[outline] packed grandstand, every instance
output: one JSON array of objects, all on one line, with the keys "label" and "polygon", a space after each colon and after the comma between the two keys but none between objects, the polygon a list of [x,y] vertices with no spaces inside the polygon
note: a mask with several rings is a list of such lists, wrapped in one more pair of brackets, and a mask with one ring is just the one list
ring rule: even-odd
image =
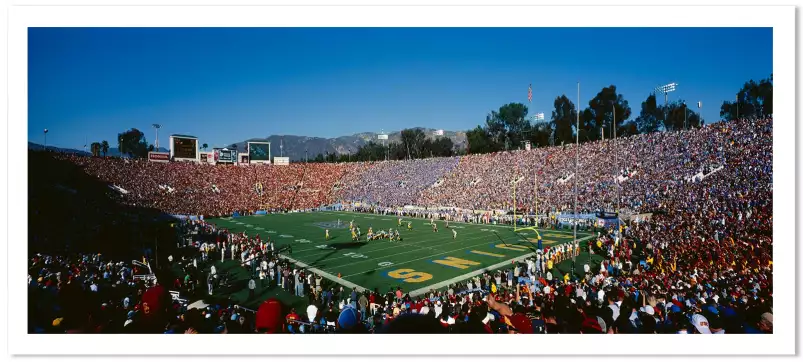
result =
[{"label": "packed grandstand", "polygon": [[[715,123],[698,129],[653,133],[579,144],[579,167],[575,173],[576,145],[559,146],[454,157],[370,162],[324,163],[292,163],[286,166],[254,165],[205,165],[188,162],[157,163],[144,160],[31,151],[30,174],[43,176],[30,184],[29,332],[34,333],[643,333],[772,333],[772,197],[772,118]],[[568,279],[547,277],[540,257],[528,260],[526,268],[487,273],[414,298],[402,290],[354,291],[279,258],[281,251],[252,236],[229,234],[200,218],[311,210],[334,205],[365,212],[420,206],[419,217],[433,213],[468,222],[489,222],[488,213],[502,221],[513,206],[510,184],[518,181],[515,205],[524,214],[538,209],[542,217],[574,213],[575,183],[579,213],[618,210],[626,227],[600,232],[589,248],[606,259],[596,268],[586,266]],[[262,275],[257,280],[306,298],[302,309],[271,298],[252,310],[223,300],[193,308],[188,297],[214,288],[203,271],[211,259],[255,260]],[[184,261],[179,278],[152,263],[133,263],[122,253],[116,256],[110,242],[143,246],[142,240],[162,237],[179,239],[175,249],[193,249],[195,254],[161,253],[160,264]],[[119,230],[127,225],[147,225],[167,215],[194,215],[193,220],[168,220],[170,231],[148,226]],[[57,250],[66,235],[74,239],[70,251]],[[38,223],[59,218],[56,228],[37,227]],[[170,291],[178,291],[183,297],[171,298]],[[148,260],[159,258],[148,248]],[[518,280],[533,279],[522,288]]]}]

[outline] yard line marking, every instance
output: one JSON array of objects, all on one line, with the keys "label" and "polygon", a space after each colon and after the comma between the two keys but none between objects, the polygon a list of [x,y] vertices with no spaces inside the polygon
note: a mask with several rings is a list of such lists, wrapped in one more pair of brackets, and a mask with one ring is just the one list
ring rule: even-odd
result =
[{"label": "yard line marking", "polygon": [[[397,266],[425,259],[431,258],[435,256],[446,254],[453,253],[457,251],[468,249],[483,245],[487,245],[488,241],[477,244],[471,245],[466,247],[439,253],[434,254],[423,257],[394,264],[393,266]],[[344,276],[349,277],[379,270],[384,269],[384,267],[374,269],[361,271],[361,272]],[[357,264],[361,262],[359,262],[352,264]]]},{"label": "yard line marking", "polygon": [[[477,246],[484,245],[488,244],[485,242],[481,244],[477,244],[466,247],[453,250],[436,254],[435,254],[420,258],[406,261],[395,264],[393,265],[396,266],[401,265],[429,258],[440,255],[452,253],[458,251],[476,247]],[[359,273],[351,274],[344,277],[352,276],[374,271],[380,270],[385,268],[378,268],[370,270]],[[511,261],[509,260],[499,265],[502,266]],[[529,253],[530,255],[534,255],[534,253]],[[359,262],[352,264],[357,264],[361,262]],[[587,238],[593,237],[592,235]],[[516,258],[522,258],[520,256]],[[490,269],[488,268],[482,268],[485,269]]]},{"label": "yard line marking", "polygon": [[[431,290],[436,290],[454,283],[468,279],[481,274],[487,270],[494,270],[510,264],[513,261],[520,262],[536,254],[531,252],[527,254],[489,266],[481,268],[472,272],[442,281],[410,292],[409,294],[412,298],[427,293]],[[591,235],[578,240],[583,241],[595,237]]]},{"label": "yard line marking", "polygon": [[[414,243],[410,243],[404,244],[405,243],[395,245],[391,247],[384,248],[364,251],[366,253],[377,251],[386,250],[411,245],[415,245],[425,243],[430,243],[433,241],[431,240],[427,240],[419,241]],[[453,244],[454,243],[459,243],[464,241],[475,240],[487,237],[485,236],[466,238],[459,241],[454,241],[437,245],[437,246]],[[329,254],[330,253],[319,253],[317,254],[307,255],[304,257],[311,257],[320,255]],[[317,246],[316,248],[312,248],[303,250],[304,251],[313,251],[319,249]],[[326,259],[329,260],[336,260],[334,259]]]},{"label": "yard line marking", "polygon": [[[357,264],[374,260],[384,259],[408,253],[420,251],[421,247],[416,249],[404,252],[392,254],[364,260],[342,265],[333,266],[328,268],[328,269],[354,265]],[[495,241],[491,240],[488,240],[483,236],[477,237],[463,240],[463,241],[470,240],[476,240],[483,239],[487,240],[480,244],[474,244],[467,247],[432,255],[440,255],[446,253],[450,253],[454,251],[465,250],[463,249],[472,248],[482,245],[486,245]],[[439,251],[439,249],[435,249],[431,247],[425,247],[423,248],[435,251]],[[326,261],[335,260],[341,258],[327,258]],[[443,245],[454,244],[455,242],[440,244]]]},{"label": "yard line marking", "polygon": [[502,254],[498,254],[487,252],[475,250],[471,250],[470,253],[488,256],[497,257],[504,257],[506,256]]},{"label": "yard line marking", "polygon": [[[347,264],[332,266],[327,269],[349,266],[363,262],[383,259],[391,257],[408,253],[420,251],[422,248],[420,247],[415,249],[403,252],[391,254],[390,255],[384,254],[378,257],[371,258],[356,262],[352,262]],[[323,261],[327,262],[340,259],[349,258],[347,257],[336,257],[334,258],[327,258]],[[362,253],[370,253],[374,251],[386,250],[391,248],[384,248],[371,251],[365,251]],[[315,254],[315,256],[332,254],[329,252],[324,252],[322,253]],[[427,249],[435,251],[439,251],[430,247],[423,247],[423,249]],[[465,239],[468,240],[477,240],[482,238],[473,238],[471,239]],[[308,256],[305,256],[305,258],[313,256],[312,255]],[[330,249],[324,249],[327,250],[332,250]]]},{"label": "yard line marking", "polygon": [[[489,224],[479,223],[475,223],[459,221],[450,221],[450,223],[458,223],[467,225],[471,225],[487,227],[492,227],[509,229],[513,229],[512,225]],[[343,211],[325,211],[321,213],[341,214],[352,215],[356,214],[359,215],[372,215],[368,213],[351,212]],[[539,229],[539,232],[544,231],[558,232],[560,233],[573,234],[573,231],[560,230],[544,229]],[[412,219],[425,220],[429,220],[423,218],[411,217],[407,216]],[[587,230],[583,233],[593,234],[593,232]]]}]

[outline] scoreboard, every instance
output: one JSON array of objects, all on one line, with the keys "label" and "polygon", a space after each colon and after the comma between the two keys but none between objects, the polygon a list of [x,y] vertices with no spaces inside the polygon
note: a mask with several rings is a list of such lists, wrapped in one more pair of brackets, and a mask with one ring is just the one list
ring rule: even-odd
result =
[{"label": "scoreboard", "polygon": [[170,137],[171,155],[174,159],[199,161],[198,139],[192,136],[172,135]]}]

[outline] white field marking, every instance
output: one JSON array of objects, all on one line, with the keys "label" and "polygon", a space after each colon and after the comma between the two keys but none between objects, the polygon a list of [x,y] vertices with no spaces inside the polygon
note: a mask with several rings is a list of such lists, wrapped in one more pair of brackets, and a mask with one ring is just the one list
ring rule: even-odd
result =
[{"label": "white field marking", "polygon": [[259,227],[255,228],[255,230],[264,230],[264,228],[262,227]]},{"label": "white field marking", "polygon": [[[487,267],[483,267],[475,271],[442,281],[410,292],[410,297],[415,297],[426,293],[433,289],[438,289],[473,277],[481,274],[486,270],[492,270],[497,269],[509,264],[513,261],[520,262],[531,256],[536,255],[532,252],[527,254],[516,257]],[[579,242],[593,238],[594,235],[579,239]]]},{"label": "white field marking", "polygon": [[241,222],[237,221],[239,222],[234,222],[238,225],[242,225],[245,223]]},{"label": "white field marking", "polygon": [[[389,247],[364,251],[365,253],[369,253],[377,251],[385,250],[408,246],[421,244],[426,243],[431,243],[433,240],[425,240],[412,243],[405,243],[404,241],[400,243],[396,243]],[[448,244],[458,243],[463,241],[474,240],[482,238],[486,238],[488,236],[482,236],[478,237],[465,238],[459,241],[454,240],[454,241],[439,244],[434,246],[450,245]],[[297,251],[296,252],[314,251],[318,248],[311,248]],[[307,257],[322,255],[329,253],[319,253],[321,254],[316,254],[305,256]],[[373,242],[380,242],[383,240],[377,240]],[[334,260],[332,259],[326,259],[329,260]]]},{"label": "white field marking", "polygon": [[[349,266],[360,263],[365,262],[378,260],[393,257],[399,255],[420,251],[422,249],[426,249],[434,251],[440,251],[431,247],[419,247],[419,248],[412,250],[396,253],[388,255],[384,254],[380,256],[355,262],[351,262],[347,264],[333,266],[328,268],[330,270],[334,268]],[[316,254],[310,255],[305,256],[305,258],[322,255],[327,255],[332,253],[330,252],[324,252]],[[341,257],[337,257],[324,259],[327,262],[340,259],[349,258],[346,256]],[[375,251],[391,249],[393,248],[383,248],[385,249],[380,249],[368,251],[365,251],[366,254],[371,253]],[[474,240],[483,239],[483,237],[476,237],[474,238],[466,239],[458,242],[469,240]],[[490,242],[493,243],[493,241],[487,241],[482,244],[474,245],[470,247],[475,247],[481,245],[485,245]],[[447,243],[438,245],[438,246],[452,244],[456,242]],[[326,248],[322,250],[337,250],[335,249]],[[315,248],[309,250],[322,249],[320,248]]]},{"label": "white field marking", "polygon": [[284,238],[291,238],[294,236],[286,234],[281,234],[283,235],[279,235],[279,237]]},{"label": "white field marking", "polygon": [[305,263],[282,254],[280,254],[280,258],[281,257],[301,267],[311,271],[316,274],[320,275],[336,283],[344,286],[348,288],[356,288],[360,292],[364,292],[368,289],[348,281],[342,278],[337,278],[337,276],[331,274],[319,269],[312,267]]},{"label": "white field marking", "polygon": [[[450,221],[450,223],[458,223],[468,225],[499,228],[513,229],[513,225],[500,225],[477,223],[472,223],[460,221]],[[341,211],[339,212],[333,211],[324,211],[323,213],[341,214],[352,215],[356,214],[359,215],[365,215],[362,213]],[[539,229],[539,232],[544,231],[558,232],[561,233],[573,234],[573,231],[556,230],[546,229]],[[428,219],[419,218],[415,218],[411,217],[411,219],[428,220]],[[586,232],[590,234],[590,232]]]},{"label": "white field marking", "polygon": [[[422,249],[426,249],[436,251],[440,251],[431,247],[419,247],[419,248],[412,250],[391,254],[390,255],[384,254],[378,257],[363,260],[358,262],[354,262],[346,264],[333,266],[333,268],[348,266],[362,262],[373,261],[396,256],[408,253],[420,251]],[[340,257],[328,258],[324,260],[328,262],[330,261],[348,258],[349,257],[344,256]],[[304,256],[305,258],[322,255],[327,255],[332,253],[330,252],[323,252],[317,254]],[[369,251],[365,251],[366,254],[370,253],[374,251],[385,250],[390,249],[388,248]],[[311,250],[319,249],[328,250],[338,250],[333,248],[316,248]],[[476,240],[481,238],[473,238],[470,240]]]},{"label": "white field marking", "polygon": [[276,234],[276,231],[272,230],[269,230],[265,232],[268,232],[266,233],[272,234]]},{"label": "white field marking", "polygon": [[[471,248],[475,248],[482,245],[487,245],[487,242],[482,242],[484,243],[478,244],[470,245],[466,247],[452,250],[445,252],[438,253],[415,259],[409,260],[392,265],[397,266],[417,261],[434,257],[440,255],[453,253],[458,251],[467,249]],[[346,277],[362,274],[383,269],[385,267],[375,268],[377,269],[366,270],[361,272],[348,275]],[[404,254],[403,252],[398,254],[390,255],[384,257],[391,257],[395,255]],[[363,261],[352,263],[352,265],[360,263]]]},{"label": "white field marking", "polygon": [[[480,244],[475,244],[462,248],[456,249],[449,251],[435,254],[425,257],[408,261],[402,262],[396,265],[404,264],[410,262],[428,258],[433,256],[445,254],[470,248],[474,248],[478,246],[485,245],[489,243],[494,243],[494,241],[486,241]],[[421,247],[419,249],[382,256],[352,263],[348,264],[349,266],[360,263],[369,261],[382,259],[404,254],[412,252],[420,251]],[[431,247],[423,247],[423,249],[427,249],[435,251],[439,251]],[[484,237],[480,237],[476,238],[466,239],[467,240],[473,240],[484,239]],[[439,246],[451,244],[456,242],[451,242],[438,245]],[[338,265],[332,268],[347,266],[348,265]],[[340,259],[338,258],[331,259],[326,259],[327,261],[331,260]],[[371,251],[366,251],[367,254]],[[379,270],[378,268],[373,270]]]},{"label": "white field marking", "polygon": [[249,224],[246,224],[245,227],[249,228],[253,228],[253,225]]},{"label": "white field marking", "polygon": [[[434,254],[416,259],[404,261],[392,266],[398,266],[403,264],[412,263],[412,262],[430,258],[434,256],[453,253],[457,251],[463,250],[476,247],[481,245],[485,245],[485,243],[477,244],[468,246],[463,248],[451,250],[443,253]],[[368,270],[358,273],[347,275],[345,276],[348,277],[373,271],[379,270],[384,268],[375,268],[377,269]],[[586,239],[592,238],[594,236],[587,236]],[[357,262],[352,264],[358,264],[362,262]],[[387,257],[391,257],[392,255],[387,255]],[[486,267],[481,269],[487,269]],[[533,254],[532,252],[528,254]],[[367,259],[363,261],[368,261]],[[394,255],[398,255],[398,254],[394,254]],[[403,254],[405,253],[398,253]]]}]

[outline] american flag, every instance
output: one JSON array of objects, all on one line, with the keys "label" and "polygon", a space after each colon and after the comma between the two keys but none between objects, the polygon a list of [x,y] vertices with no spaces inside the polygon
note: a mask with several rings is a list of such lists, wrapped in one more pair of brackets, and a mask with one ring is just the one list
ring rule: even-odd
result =
[{"label": "american flag", "polygon": [[532,100],[532,87],[530,83],[528,90],[528,101],[531,102]]}]

